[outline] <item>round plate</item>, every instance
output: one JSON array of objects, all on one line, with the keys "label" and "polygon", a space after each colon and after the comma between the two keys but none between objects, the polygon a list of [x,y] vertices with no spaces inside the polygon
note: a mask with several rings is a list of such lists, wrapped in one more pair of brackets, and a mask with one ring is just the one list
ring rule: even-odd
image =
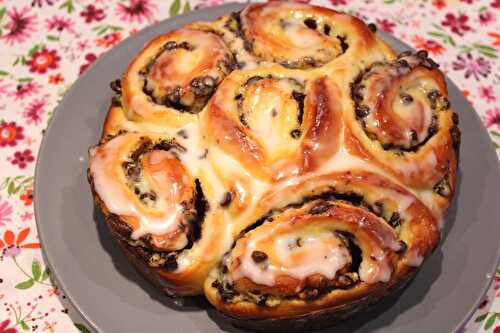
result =
[{"label": "round plate", "polygon": [[[225,322],[203,297],[175,301],[162,294],[136,273],[107,231],[102,215],[94,206],[86,176],[88,148],[97,143],[111,97],[109,82],[121,76],[127,65],[146,42],[158,35],[196,20],[211,20],[233,11],[240,10],[242,5],[231,4],[199,11],[164,21],[135,34],[105,54],[76,82],[60,104],[42,143],[36,169],[35,213],[41,240],[52,271],[65,293],[88,322],[96,331],[105,333],[122,332],[161,332],[165,330],[179,332],[217,332],[221,330],[240,332]],[[491,275],[496,267],[499,251],[497,213],[500,194],[500,170],[496,155],[489,138],[477,115],[453,83],[448,82],[451,103],[460,116],[462,139],[457,195],[450,209],[441,245],[425,263],[415,279],[405,291],[385,300],[373,309],[338,326],[340,332],[378,332],[391,333],[450,332],[463,325],[476,307],[489,285]],[[396,39],[382,35],[398,51],[410,48]]]}]

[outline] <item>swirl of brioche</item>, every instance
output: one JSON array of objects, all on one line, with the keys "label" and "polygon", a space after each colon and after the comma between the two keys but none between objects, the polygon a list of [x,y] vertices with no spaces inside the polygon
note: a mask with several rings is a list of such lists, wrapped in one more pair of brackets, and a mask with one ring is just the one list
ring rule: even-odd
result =
[{"label": "swirl of brioche", "polygon": [[[209,300],[231,320],[235,325],[255,329],[263,328],[283,331],[295,325],[304,325],[301,319],[305,314],[319,311],[331,313],[332,319],[318,326],[326,326],[346,315],[361,309],[389,292],[412,274],[439,242],[439,230],[437,222],[428,208],[412,193],[382,176],[369,172],[357,170],[314,176],[295,184],[281,186],[265,193],[253,215],[266,217],[247,228],[237,240],[233,248],[226,254],[217,268],[212,271],[205,284],[205,292]],[[298,331],[307,327],[293,328]],[[364,301],[358,302],[362,294]]]},{"label": "swirl of brioche", "polygon": [[135,57],[121,79],[110,83],[114,94],[98,145],[90,149],[88,176],[95,202],[103,213],[110,232],[135,267],[169,296],[202,295],[235,326],[262,331],[303,331],[331,326],[366,308],[406,285],[439,243],[444,217],[456,189],[460,136],[457,115],[451,110],[444,76],[425,51],[396,53],[378,36],[374,28],[349,15],[321,7],[281,1],[247,5],[245,9],[210,22],[195,22],[152,39]]},{"label": "swirl of brioche", "polygon": [[[193,178],[179,157],[186,153],[186,148],[173,139],[159,133],[123,133],[103,142],[91,150],[91,156],[88,174],[97,203],[103,212],[110,231],[115,236],[126,253],[142,272],[146,272],[153,281],[169,294],[188,295],[199,292],[208,271],[217,261],[222,250],[221,241],[224,237],[224,233],[217,232],[222,226],[221,211],[210,207],[210,183],[201,178]],[[182,277],[189,275],[188,282]],[[189,262],[188,267],[182,262]]]},{"label": "swirl of brioche", "polygon": [[230,72],[233,65],[233,57],[221,38],[214,33],[185,28],[165,34],[152,40],[139,54],[130,65],[125,73],[122,88],[122,99],[123,107],[128,118],[135,121],[144,121],[179,127],[195,119],[195,114],[199,113],[224,77]]},{"label": "swirl of brioche", "polygon": [[234,72],[223,82],[211,100],[203,117],[204,131],[209,141],[239,161],[254,176],[264,179],[280,180],[316,169],[319,164],[337,151],[340,143],[338,136],[341,124],[339,102],[341,94],[336,85],[326,77],[311,79],[302,74],[276,67],[264,70],[242,71]]}]

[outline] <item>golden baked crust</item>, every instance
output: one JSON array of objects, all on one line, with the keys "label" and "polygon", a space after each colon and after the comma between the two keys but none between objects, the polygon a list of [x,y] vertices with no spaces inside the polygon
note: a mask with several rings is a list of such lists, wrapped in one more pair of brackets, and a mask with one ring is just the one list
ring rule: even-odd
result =
[{"label": "golden baked crust", "polygon": [[253,5],[212,22],[196,22],[151,40],[132,61],[122,79],[112,82],[113,97],[98,145],[90,150],[88,177],[97,206],[103,211],[110,232],[135,267],[168,295],[185,296],[203,294],[235,326],[264,331],[298,331],[331,326],[405,286],[438,244],[444,216],[455,191],[460,135],[457,116],[449,104],[444,76],[425,51],[396,53],[376,35],[374,29],[348,14],[304,4],[274,1]]}]

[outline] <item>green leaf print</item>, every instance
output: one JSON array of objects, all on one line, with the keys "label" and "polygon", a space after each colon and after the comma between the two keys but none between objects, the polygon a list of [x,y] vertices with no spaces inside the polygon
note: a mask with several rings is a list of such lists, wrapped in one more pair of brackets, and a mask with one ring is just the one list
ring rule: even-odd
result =
[{"label": "green leaf print", "polygon": [[18,176],[14,177],[6,177],[0,185],[0,189],[6,189],[9,197],[24,192],[28,189],[33,187],[33,177]]},{"label": "green leaf print", "polygon": [[24,320],[21,320],[19,323],[22,329],[22,330],[27,331],[31,330],[30,329],[30,327],[26,324]]},{"label": "green leaf print", "polygon": [[192,9],[190,4],[189,1],[186,1],[185,5],[184,6],[183,13],[187,13],[191,11]]},{"label": "green leaf print", "polygon": [[451,46],[456,46],[456,43],[453,38],[449,35],[443,32],[440,32],[432,31],[427,33],[429,34],[429,35],[437,38],[441,40],[442,40],[443,43],[453,45]]},{"label": "green leaf print", "polygon": [[34,284],[34,280],[31,278],[23,282],[19,283],[15,286],[15,288],[23,290],[31,288]]},{"label": "green leaf print", "polygon": [[75,327],[82,333],[92,333],[87,327],[80,323],[74,323]]},{"label": "green leaf print", "polygon": [[481,315],[476,318],[474,322],[477,322],[475,323],[483,321],[488,315],[488,313],[484,313],[486,314]]},{"label": "green leaf print", "polygon": [[0,76],[7,76],[9,73],[6,71],[0,70]]},{"label": "green leaf print", "polygon": [[41,268],[40,264],[38,260],[34,259],[32,263],[32,269],[33,279],[38,282],[41,276]]},{"label": "green leaf print", "polygon": [[491,328],[494,324],[499,314],[497,313],[493,313],[488,319],[485,324],[484,329],[487,330]]},{"label": "green leaf print", "polygon": [[63,9],[67,11],[68,13],[72,13],[75,9],[74,5],[72,0],[68,0],[59,6],[59,9]]},{"label": "green leaf print", "polygon": [[58,41],[60,40],[59,36],[52,35],[48,35],[46,36],[47,40],[52,41]]},{"label": "green leaf print", "polygon": [[181,1],[179,0],[174,0],[170,7],[169,11],[170,17],[172,17],[178,15],[181,5]]},{"label": "green leaf print", "polygon": [[49,268],[45,268],[45,269],[42,274],[41,277],[40,281],[44,281],[48,279],[50,276],[50,272]]},{"label": "green leaf print", "polygon": [[6,7],[2,7],[1,9],[0,7],[0,23],[2,22],[3,18],[5,15],[6,11]]},{"label": "green leaf print", "polygon": [[472,47],[478,51],[483,55],[490,58],[497,58],[497,50],[493,47],[486,45],[477,43],[473,43],[475,44],[472,44]]}]

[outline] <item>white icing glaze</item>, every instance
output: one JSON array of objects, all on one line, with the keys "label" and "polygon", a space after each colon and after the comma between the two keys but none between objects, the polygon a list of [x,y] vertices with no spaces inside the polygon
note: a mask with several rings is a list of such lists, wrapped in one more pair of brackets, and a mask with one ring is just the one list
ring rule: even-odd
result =
[{"label": "white icing glaze", "polygon": [[329,172],[344,171],[363,170],[375,172],[380,170],[375,166],[362,159],[348,153],[347,149],[343,145],[333,157],[328,160],[321,165],[317,173],[324,173]]},{"label": "white icing glaze", "polygon": [[[351,261],[349,252],[331,232],[324,232],[316,235],[314,233],[304,234],[286,234],[273,240],[274,246],[271,250],[274,253],[269,253],[269,262],[264,265],[256,263],[252,258],[253,251],[256,250],[257,244],[255,240],[250,242],[246,249],[245,256],[242,258],[241,265],[235,276],[244,276],[259,284],[270,286],[274,285],[277,277],[281,275],[289,276],[302,281],[309,276],[317,273],[322,275],[329,279],[333,279],[338,271]],[[303,242],[300,247],[294,246],[299,236]]]},{"label": "white icing glaze", "polygon": [[391,266],[390,266],[385,254],[381,250],[377,250],[372,252],[371,258],[364,259],[361,264],[359,270],[359,275],[361,280],[367,283],[371,284],[379,282],[387,282],[391,279],[392,270]]},{"label": "white icing glaze", "polygon": [[424,257],[422,256],[418,253],[418,249],[412,249],[408,251],[405,257],[405,263],[409,266],[414,267],[418,267],[423,263]]},{"label": "white icing glaze", "polygon": [[[183,209],[181,205],[173,202],[168,202],[167,195],[175,197],[178,189],[174,182],[165,178],[163,172],[153,173],[152,178],[159,184],[171,184],[168,189],[171,193],[160,192],[157,202],[158,206],[155,214],[147,215],[141,210],[140,205],[137,199],[130,195],[131,191],[126,184],[126,180],[122,170],[121,164],[125,161],[125,156],[119,152],[126,143],[128,137],[124,135],[116,138],[103,145],[96,148],[91,152],[90,171],[93,176],[94,186],[95,190],[110,212],[120,216],[132,217],[137,219],[139,226],[132,234],[132,238],[136,239],[148,233],[155,235],[163,235],[178,228],[179,216]],[[158,163],[161,159],[167,157],[155,154],[151,154],[153,162]]]}]

